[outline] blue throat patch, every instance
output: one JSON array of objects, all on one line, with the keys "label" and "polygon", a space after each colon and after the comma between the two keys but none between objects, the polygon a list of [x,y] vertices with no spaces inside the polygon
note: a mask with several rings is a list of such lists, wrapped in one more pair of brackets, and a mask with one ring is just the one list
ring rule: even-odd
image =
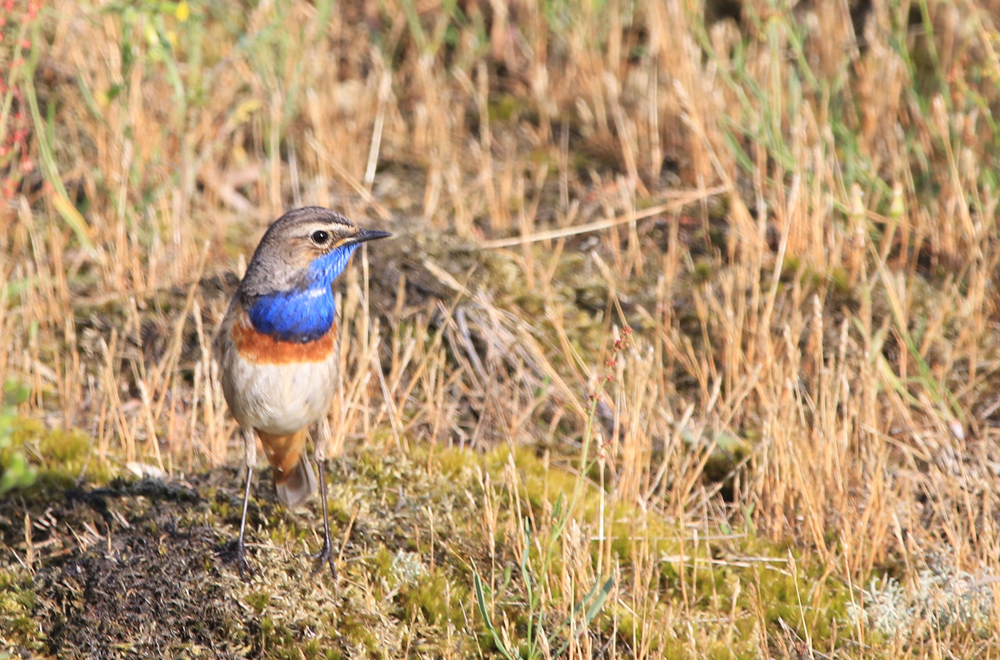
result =
[{"label": "blue throat patch", "polygon": [[335,319],[335,306],[332,284],[345,268],[351,255],[359,245],[355,244],[342,247],[314,260],[308,268],[305,280],[307,284],[301,288],[264,295],[255,299],[248,310],[250,321],[257,331],[271,336],[281,341],[305,343],[317,340],[329,331]]}]

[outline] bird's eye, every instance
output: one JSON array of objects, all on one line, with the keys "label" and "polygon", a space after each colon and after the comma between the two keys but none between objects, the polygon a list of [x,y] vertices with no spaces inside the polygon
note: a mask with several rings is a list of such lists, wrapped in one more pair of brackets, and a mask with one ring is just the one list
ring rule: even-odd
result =
[{"label": "bird's eye", "polygon": [[325,231],[321,230],[317,230],[311,235],[311,239],[318,245],[323,245],[328,241],[329,237],[329,233]]}]

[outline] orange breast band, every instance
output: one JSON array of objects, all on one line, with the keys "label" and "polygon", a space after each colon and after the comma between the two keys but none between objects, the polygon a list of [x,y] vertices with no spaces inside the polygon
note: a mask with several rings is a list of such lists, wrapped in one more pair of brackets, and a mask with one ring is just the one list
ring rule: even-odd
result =
[{"label": "orange breast band", "polygon": [[299,343],[278,340],[269,335],[258,332],[245,317],[236,320],[232,327],[231,333],[234,344],[240,356],[249,361],[260,364],[286,364],[308,362],[321,362],[327,360],[334,351],[337,326],[335,321],[327,333],[314,341]]}]

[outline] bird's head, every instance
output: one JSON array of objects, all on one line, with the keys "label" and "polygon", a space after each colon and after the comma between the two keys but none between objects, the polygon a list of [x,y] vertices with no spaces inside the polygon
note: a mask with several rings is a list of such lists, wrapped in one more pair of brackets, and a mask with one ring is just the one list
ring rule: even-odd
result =
[{"label": "bird's head", "polygon": [[346,266],[351,255],[363,242],[390,236],[388,232],[362,229],[341,214],[322,207],[303,207],[287,213],[273,223],[266,232],[252,258],[240,288],[244,296],[252,297],[322,287],[328,289]]}]

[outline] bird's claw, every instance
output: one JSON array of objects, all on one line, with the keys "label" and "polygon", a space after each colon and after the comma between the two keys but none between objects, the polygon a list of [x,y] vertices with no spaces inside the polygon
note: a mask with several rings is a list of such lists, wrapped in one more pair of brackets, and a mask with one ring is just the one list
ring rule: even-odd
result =
[{"label": "bird's claw", "polygon": [[312,573],[314,576],[322,570],[324,563],[329,565],[334,581],[337,577],[337,573],[334,562],[334,558],[331,545],[328,541],[324,541],[322,548],[318,553],[309,555],[312,559],[316,560]]},{"label": "bird's claw", "polygon": [[246,546],[241,539],[234,539],[224,546],[221,553],[224,561],[236,564],[240,578],[244,582],[249,583],[254,571],[248,559]]}]

